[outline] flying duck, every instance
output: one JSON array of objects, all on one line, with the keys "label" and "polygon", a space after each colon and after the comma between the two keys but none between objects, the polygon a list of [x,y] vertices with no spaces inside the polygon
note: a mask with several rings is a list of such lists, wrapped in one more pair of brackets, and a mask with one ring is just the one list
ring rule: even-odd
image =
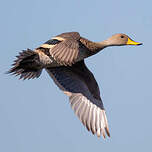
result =
[{"label": "flying duck", "polygon": [[69,97],[69,101],[71,106],[75,113],[86,128],[94,134],[96,134],[99,138],[101,135],[105,138],[107,134],[110,138],[108,123],[105,110],[100,96],[100,92],[99,87],[93,75],[90,71],[85,64],[84,59],[97,53],[103,49],[110,46],[136,45],[140,45],[143,44],[134,41],[125,34],[116,34],[105,40],[101,42],[93,42],[85,38],[81,37],[78,32],[70,32],[66,33],[63,33],[54,37],[43,44],[37,48],[33,51],[29,49],[21,51],[12,65],[13,66],[8,72],[16,75],[20,75],[20,79],[31,79],[39,77],[43,69],[45,69],[58,87]]}]

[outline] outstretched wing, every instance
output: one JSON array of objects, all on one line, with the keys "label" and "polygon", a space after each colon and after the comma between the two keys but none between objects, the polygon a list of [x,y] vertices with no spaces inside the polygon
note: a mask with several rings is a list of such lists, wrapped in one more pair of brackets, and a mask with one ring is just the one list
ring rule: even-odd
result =
[{"label": "outstretched wing", "polygon": [[105,139],[105,131],[109,137],[110,136],[108,126],[108,124],[105,112],[102,101],[101,101],[99,88],[97,83],[93,75],[88,69],[85,65],[84,60],[79,62],[78,61],[75,65],[65,67],[65,66],[53,68],[48,68],[46,69],[49,74],[60,89],[64,91],[64,93],[68,95],[69,97],[71,106],[75,113],[83,124],[83,125],[87,127],[88,130],[100,137],[101,133]]},{"label": "outstretched wing", "polygon": [[54,37],[50,40],[44,43],[41,47],[48,48],[50,48],[50,51],[49,49],[50,54],[59,64],[64,65],[72,65],[76,60],[78,56],[79,50],[79,44],[78,39],[79,41],[80,37],[79,33],[75,32],[70,32],[66,33],[63,33],[55,37]]}]

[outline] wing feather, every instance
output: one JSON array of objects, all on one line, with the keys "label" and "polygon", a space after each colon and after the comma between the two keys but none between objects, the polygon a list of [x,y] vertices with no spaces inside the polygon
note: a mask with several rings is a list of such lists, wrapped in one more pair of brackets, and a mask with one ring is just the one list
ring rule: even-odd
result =
[{"label": "wing feather", "polygon": [[57,36],[52,39],[55,39],[60,41],[60,43],[59,43],[50,49],[50,53],[52,57],[54,57],[57,62],[65,65],[72,65],[76,60],[78,56],[79,48],[79,42],[78,42],[80,38],[80,37],[79,33],[75,32],[71,32],[67,33],[64,33]]},{"label": "wing feather", "polygon": [[84,61],[75,64],[71,66],[67,66],[52,68],[48,68],[46,69],[49,74],[60,89],[64,91],[69,97],[70,104],[75,113],[86,128],[94,134],[95,134],[99,137],[102,135],[105,139],[105,135],[106,133],[109,137],[110,136],[109,131],[108,124],[105,111],[103,105],[102,101],[101,101],[99,88],[95,79],[92,74],[87,68],[84,63]]}]

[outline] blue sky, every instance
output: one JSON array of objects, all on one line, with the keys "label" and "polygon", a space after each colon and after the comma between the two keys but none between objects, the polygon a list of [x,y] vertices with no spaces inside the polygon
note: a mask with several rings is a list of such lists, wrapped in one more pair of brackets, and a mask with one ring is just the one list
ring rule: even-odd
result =
[{"label": "blue sky", "polygon": [[[75,1],[68,0],[60,1],[45,0],[41,1],[37,0],[32,0],[22,1],[16,0],[10,1],[6,0],[1,2],[0,11],[1,25],[0,23],[1,43],[0,48],[1,52],[0,69],[0,88],[1,92],[0,109],[0,151],[5,152],[31,152],[70,151],[74,152],[81,151],[85,151],[89,152],[96,151],[112,151],[122,152],[135,151],[142,152],[151,150],[152,129],[152,123],[151,119],[152,113],[151,106],[152,108],[152,52],[151,48],[152,22],[152,15],[151,11],[152,1],[148,0],[146,1],[133,0],[123,1],[119,0],[115,1],[110,0],[104,1],[99,0],[89,1],[83,1],[79,0]],[[39,79],[24,81],[17,80],[18,78],[4,74],[9,68],[19,51],[28,48],[34,49],[52,37],[63,32],[69,31],[78,31],[82,36],[94,41],[101,41],[116,33],[127,33],[131,38],[144,44],[143,46],[133,47],[129,46],[121,47],[115,47],[107,48],[98,54],[87,59],[86,64],[93,73],[100,87],[102,97],[106,110],[111,134],[111,138],[107,138],[106,140],[100,139],[88,132],[83,126],[74,114],[68,102],[68,97],[63,94],[56,86],[44,70]]]}]

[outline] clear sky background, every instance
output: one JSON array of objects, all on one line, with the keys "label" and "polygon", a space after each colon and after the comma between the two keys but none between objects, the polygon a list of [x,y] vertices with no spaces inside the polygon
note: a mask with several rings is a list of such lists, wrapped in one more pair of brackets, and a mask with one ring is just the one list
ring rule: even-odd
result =
[{"label": "clear sky background", "polygon": [[[1,53],[0,60],[0,137],[0,152],[62,152],[73,151],[71,152],[85,151],[89,152],[96,151],[102,151],[107,152],[112,151],[121,152],[136,151],[140,152],[147,151],[152,151],[152,57],[152,1],[136,0],[105,0],[107,1],[95,0],[91,1],[85,0],[28,0],[24,1],[20,0],[7,0],[1,1],[0,10],[0,49]],[[52,37],[63,32],[78,31],[82,36],[94,41],[100,41],[105,39],[113,34],[122,32],[127,34],[136,41],[143,42],[143,46],[137,46],[114,47],[108,48],[94,56],[86,59],[86,64],[93,73],[100,87],[102,97],[107,113],[111,135],[111,138],[107,138],[106,140],[100,139],[88,132],[83,126],[73,112],[68,102],[68,97],[59,90],[44,70],[40,78],[33,80],[22,81],[15,77],[4,74],[9,68],[18,53],[23,49],[29,48],[34,49]]]}]

